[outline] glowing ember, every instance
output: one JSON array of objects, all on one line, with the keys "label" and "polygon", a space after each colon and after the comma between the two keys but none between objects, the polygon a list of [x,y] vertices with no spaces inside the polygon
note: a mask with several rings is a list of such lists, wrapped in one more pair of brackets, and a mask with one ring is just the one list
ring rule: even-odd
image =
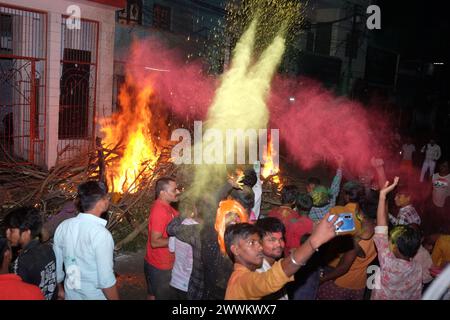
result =
[{"label": "glowing ember", "polygon": [[112,192],[128,192],[132,193],[136,192],[142,177],[142,172],[146,170],[152,170],[159,156],[159,152],[152,139],[150,132],[150,127],[152,119],[152,114],[150,110],[150,106],[153,90],[149,83],[140,86],[136,85],[131,77],[127,76],[125,84],[120,88],[119,99],[122,110],[114,115],[110,118],[101,121],[102,127],[101,131],[105,134],[103,141],[107,148],[111,148],[119,144],[124,146],[123,155],[116,161],[107,167],[107,173],[109,185]]}]

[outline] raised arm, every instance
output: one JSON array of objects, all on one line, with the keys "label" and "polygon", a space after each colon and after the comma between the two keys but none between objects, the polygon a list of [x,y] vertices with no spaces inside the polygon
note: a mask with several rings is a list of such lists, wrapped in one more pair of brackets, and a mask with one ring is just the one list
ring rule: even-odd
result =
[{"label": "raised arm", "polygon": [[387,180],[384,186],[380,191],[378,207],[377,212],[377,226],[388,226],[388,222],[387,209],[386,202],[387,194],[393,190],[397,185],[399,181],[399,177],[395,177],[394,181],[390,186],[388,181]]}]

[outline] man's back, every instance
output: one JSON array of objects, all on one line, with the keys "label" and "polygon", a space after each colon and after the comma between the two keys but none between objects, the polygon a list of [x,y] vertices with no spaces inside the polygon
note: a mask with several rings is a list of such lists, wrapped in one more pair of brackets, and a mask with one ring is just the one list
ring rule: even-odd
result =
[{"label": "man's back", "polygon": [[217,232],[215,232],[214,227],[209,224],[203,228],[201,233],[202,251],[202,260],[204,268],[204,291],[204,299],[209,300],[222,300],[224,299],[228,281],[233,271],[233,264],[228,257],[221,252],[217,239]]},{"label": "man's back", "polygon": [[111,234],[105,227],[106,221],[91,214],[80,213],[77,217],[66,220],[60,225],[56,231],[54,239],[54,249],[57,260],[57,278],[59,284],[64,278],[64,273],[62,269],[62,263],[64,263],[66,278],[64,282],[66,299],[70,300],[87,299],[97,299],[101,300],[106,299],[101,289],[112,287],[116,282],[113,270],[113,259],[114,243]]},{"label": "man's back", "polygon": [[34,239],[23,250],[23,251],[13,264],[13,271],[22,278],[24,282],[38,286],[41,290],[47,300],[51,300],[56,298],[56,259],[53,250],[49,245],[40,243],[38,239]]}]

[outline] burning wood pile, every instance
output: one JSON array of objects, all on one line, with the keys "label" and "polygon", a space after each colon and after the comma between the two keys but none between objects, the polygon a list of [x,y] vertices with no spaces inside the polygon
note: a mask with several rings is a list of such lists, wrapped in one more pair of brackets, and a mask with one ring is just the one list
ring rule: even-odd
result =
[{"label": "burning wood pile", "polygon": [[[77,186],[81,183],[88,180],[96,180],[105,181],[105,169],[118,158],[122,156],[123,150],[117,146],[112,149],[107,149],[97,143],[97,148],[90,152],[80,154],[69,161],[59,162],[49,171],[30,165],[19,165],[15,163],[12,157],[0,167],[0,201],[1,205],[0,217],[13,208],[24,205],[37,207],[49,218],[58,213],[66,202],[75,199]],[[117,234],[116,243],[121,244],[134,239],[138,232],[144,232],[145,228],[140,227],[141,224],[146,224],[145,220],[154,197],[154,184],[158,177],[168,175],[174,175],[176,169],[170,161],[170,148],[161,148],[157,160],[143,162],[134,179],[130,184],[135,187],[112,193],[108,228]],[[134,237],[129,237],[131,233]]]}]

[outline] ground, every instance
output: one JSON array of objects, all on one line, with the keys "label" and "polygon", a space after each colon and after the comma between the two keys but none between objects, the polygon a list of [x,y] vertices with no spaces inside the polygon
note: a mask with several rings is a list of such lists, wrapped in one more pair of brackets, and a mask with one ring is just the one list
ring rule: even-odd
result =
[{"label": "ground", "polygon": [[146,299],[147,289],[144,274],[144,265],[145,249],[141,249],[136,252],[119,252],[115,258],[115,269],[117,277],[120,298],[126,300],[142,300]]}]

